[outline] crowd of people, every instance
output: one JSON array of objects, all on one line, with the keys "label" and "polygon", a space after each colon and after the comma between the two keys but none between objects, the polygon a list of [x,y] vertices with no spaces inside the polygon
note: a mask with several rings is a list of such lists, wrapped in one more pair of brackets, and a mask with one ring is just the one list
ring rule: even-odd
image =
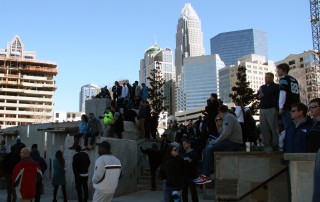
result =
[{"label": "crowd of people", "polygon": [[[18,201],[25,202],[29,202],[33,200],[36,202],[40,202],[41,194],[43,193],[44,185],[43,177],[47,168],[46,162],[40,155],[37,144],[33,144],[31,148],[22,143],[20,138],[18,137],[16,141],[16,144],[10,147],[10,152],[7,153],[5,145],[5,140],[1,142],[0,174],[5,176],[6,181],[7,199],[8,202],[14,202]],[[107,202],[111,202],[116,189],[118,185],[118,181],[120,177],[122,168],[120,160],[115,157],[111,152],[111,147],[110,143],[106,141],[102,141],[101,143],[97,143],[99,157],[96,159],[92,179],[93,186],[95,190],[92,201],[97,202],[105,201]],[[90,159],[87,153],[83,152],[80,145],[76,145],[75,148],[76,153],[73,155],[72,162],[72,167],[78,200],[80,202],[87,202],[89,196],[88,189],[89,167],[91,163]],[[53,192],[53,202],[57,202],[57,193],[60,185],[62,190],[63,201],[68,202],[66,183],[71,179],[66,177],[65,159],[64,159],[62,150],[57,150],[53,162],[53,167],[52,184],[54,189]]]},{"label": "crowd of people", "polygon": [[[190,188],[193,202],[198,201],[196,195],[194,188],[195,184],[206,184],[213,180],[209,177],[214,171],[214,153],[218,151],[238,151],[243,149],[245,142],[251,142],[250,145],[255,144],[267,151],[282,151],[286,153],[300,153],[309,152],[316,153],[320,147],[320,98],[311,99],[307,105],[300,102],[300,91],[298,81],[293,77],[288,74],[290,69],[288,65],[284,63],[277,66],[277,73],[279,77],[279,83],[274,83],[274,74],[270,72],[265,74],[265,84],[260,87],[256,97],[260,102],[260,131],[261,135],[257,133],[257,127],[250,110],[248,106],[244,106],[241,99],[234,100],[235,107],[231,110],[219,100],[216,94],[212,94],[203,113],[204,117],[200,116],[198,120],[194,123],[190,119],[186,125],[174,123],[168,124],[171,128],[176,130],[172,144],[164,134],[160,150],[163,154],[163,159],[160,168],[160,176],[164,181],[164,185],[163,189],[165,202],[170,202],[182,189],[182,197],[183,201],[189,201],[186,197],[186,186]],[[196,162],[201,159],[201,166],[192,167],[193,172],[199,175],[191,181],[186,179],[185,172],[189,172],[190,167],[186,167],[186,162]],[[184,158],[189,149],[185,146],[186,142],[190,144],[193,152],[197,158]]]},{"label": "crowd of people", "polygon": [[[224,105],[215,93],[211,94],[204,111],[197,121],[189,120],[186,125],[175,122],[170,123],[169,127],[175,130],[174,136],[170,138],[165,134],[161,135],[160,149],[155,141],[149,149],[140,148],[141,152],[148,155],[151,172],[151,190],[156,190],[156,170],[160,168],[159,176],[163,183],[164,202],[170,202],[181,197],[184,202],[188,201],[188,190],[190,190],[193,202],[199,202],[197,192],[196,185],[212,182],[211,176],[214,171],[214,153],[220,151],[240,151],[247,142],[261,146],[268,151],[282,151],[288,153],[318,152],[320,145],[320,98],[311,99],[308,104],[300,102],[300,91],[298,81],[288,74],[290,69],[288,64],[280,64],[276,67],[279,78],[279,83],[274,83],[274,74],[270,72],[265,74],[265,84],[261,86],[257,93],[256,97],[260,102],[260,125],[261,141],[257,129],[256,123],[248,106],[244,106],[241,99],[234,100],[235,107],[231,109]],[[140,138],[157,139],[158,114],[154,112],[148,101],[148,89],[145,84],[140,85],[137,81],[132,85],[124,83],[120,85],[117,81],[112,88],[112,101],[111,106],[106,108],[102,116],[96,117],[92,112],[87,116],[82,114],[79,134],[74,135],[74,144],[69,148],[76,151],[73,160],[73,169],[79,201],[88,201],[88,169],[91,163],[87,153],[82,151],[88,151],[93,150],[97,136],[114,137],[121,139],[124,128],[123,121],[139,122]],[[7,180],[7,185],[12,188],[14,184],[19,184],[16,193],[8,187],[8,201],[17,196],[28,199],[40,197],[41,189],[41,180],[46,168],[35,146],[31,150],[18,140],[16,145],[9,149],[12,151],[3,157],[4,173]],[[110,143],[105,141],[101,143],[96,143],[100,156],[96,161],[94,174],[92,180],[95,191],[92,201],[111,201],[116,188],[121,171],[121,162],[110,153]],[[63,199],[67,200],[65,172],[65,162],[61,151],[57,151],[56,158],[53,163],[54,171],[53,179],[54,191],[53,201],[56,201],[58,186],[62,185]],[[32,185],[33,190],[18,188],[20,186],[26,186],[23,178],[35,178]],[[33,175],[19,177],[22,168],[27,166],[31,168]],[[1,143],[0,153],[5,153],[4,143]],[[104,90],[98,97],[110,96]],[[80,138],[84,138],[83,150],[80,144]],[[104,127],[99,124],[102,118]],[[119,111],[123,108],[123,114]],[[9,157],[11,163],[7,162]]]}]

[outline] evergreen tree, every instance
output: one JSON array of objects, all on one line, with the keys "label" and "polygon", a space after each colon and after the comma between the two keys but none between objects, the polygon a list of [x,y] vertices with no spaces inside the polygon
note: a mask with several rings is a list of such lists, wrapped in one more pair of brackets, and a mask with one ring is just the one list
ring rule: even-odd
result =
[{"label": "evergreen tree", "polygon": [[158,114],[159,114],[167,109],[168,108],[163,105],[163,101],[166,99],[163,95],[163,87],[165,83],[165,80],[163,79],[162,74],[160,68],[159,62],[157,62],[155,66],[155,69],[151,70],[150,76],[146,78],[149,80],[149,98],[151,103],[150,103],[154,111]]},{"label": "evergreen tree", "polygon": [[239,66],[238,68],[237,77],[237,81],[235,85],[235,86],[232,87],[232,91],[233,93],[228,95],[233,99],[231,100],[239,99],[243,101],[244,106],[246,106],[250,105],[250,109],[252,113],[252,114],[256,114],[258,108],[258,104],[259,104],[256,98],[256,95],[252,88],[248,87],[250,86],[250,82],[247,81],[246,72],[246,67],[244,66]]}]

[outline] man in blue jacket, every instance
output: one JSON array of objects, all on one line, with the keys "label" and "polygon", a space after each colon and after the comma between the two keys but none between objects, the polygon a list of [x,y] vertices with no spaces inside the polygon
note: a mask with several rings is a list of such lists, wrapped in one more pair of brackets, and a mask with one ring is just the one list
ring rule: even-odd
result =
[{"label": "man in blue jacket", "polygon": [[286,135],[284,141],[284,152],[287,153],[303,153],[307,152],[307,150],[308,134],[312,126],[312,122],[311,118],[307,115],[308,108],[305,104],[301,103],[296,103],[291,106],[291,116],[292,120],[287,129],[286,130]]}]

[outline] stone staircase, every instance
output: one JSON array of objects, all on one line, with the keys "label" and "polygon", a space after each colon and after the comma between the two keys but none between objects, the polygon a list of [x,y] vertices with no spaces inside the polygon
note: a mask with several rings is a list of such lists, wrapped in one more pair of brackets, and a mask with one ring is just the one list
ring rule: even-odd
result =
[{"label": "stone staircase", "polygon": [[[151,190],[151,173],[149,168],[145,168],[147,169],[143,169],[141,176],[138,178],[137,191]],[[201,186],[199,185],[197,185],[197,190],[198,194],[202,194],[198,196],[203,198],[201,199],[208,200],[213,200],[214,198],[214,179],[212,182]],[[156,191],[162,191],[163,182],[160,180],[158,176],[159,174],[159,168],[156,173]],[[212,176],[211,175],[212,179],[214,178],[213,174]],[[189,197],[191,202],[191,196],[190,196]],[[189,190],[189,196],[190,195],[190,191]]]},{"label": "stone staircase", "polygon": [[[151,172],[149,168],[147,168],[143,170],[141,175],[138,179],[137,189],[138,191],[149,190],[150,192],[151,188]],[[158,176],[159,176],[159,167],[156,173],[156,191],[162,191],[162,182]]]}]

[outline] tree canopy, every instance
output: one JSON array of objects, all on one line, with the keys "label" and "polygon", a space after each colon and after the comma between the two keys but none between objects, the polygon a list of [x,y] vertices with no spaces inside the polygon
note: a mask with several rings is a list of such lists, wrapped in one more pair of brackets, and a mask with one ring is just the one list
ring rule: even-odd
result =
[{"label": "tree canopy", "polygon": [[228,95],[233,99],[231,100],[241,99],[245,107],[246,106],[250,106],[250,109],[252,113],[253,114],[257,113],[258,105],[259,104],[256,98],[256,95],[253,89],[251,88],[250,87],[250,83],[251,82],[247,81],[246,68],[245,66],[240,66],[238,67],[237,76],[237,83],[236,81],[235,86],[232,87],[232,93]]},{"label": "tree canopy", "polygon": [[156,65],[155,69],[152,69],[149,77],[146,78],[149,80],[149,97],[150,103],[154,111],[159,114],[163,111],[164,111],[168,108],[165,106],[164,107],[163,101],[166,99],[163,94],[163,87],[165,83],[165,81],[162,76],[159,63],[156,63]]}]

